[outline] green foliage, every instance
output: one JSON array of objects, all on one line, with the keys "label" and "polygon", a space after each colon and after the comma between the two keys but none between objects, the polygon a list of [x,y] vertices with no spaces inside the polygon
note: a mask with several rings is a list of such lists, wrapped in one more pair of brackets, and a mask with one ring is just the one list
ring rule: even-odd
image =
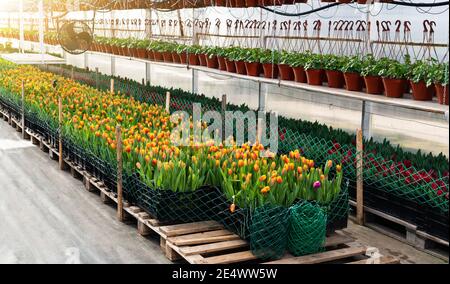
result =
[{"label": "green foliage", "polygon": [[407,79],[409,75],[410,71],[410,67],[409,64],[405,63],[401,63],[396,60],[389,59],[387,58],[383,58],[380,63],[383,66],[379,72],[379,75],[386,78],[395,79]]},{"label": "green foliage", "polygon": [[305,70],[314,69],[316,70],[325,68],[324,67],[324,64],[322,55],[316,54],[312,54],[311,52],[307,52],[306,54],[306,58],[304,68]]},{"label": "green foliage", "polygon": [[378,60],[371,54],[367,54],[363,59],[361,73],[362,76],[379,76],[380,72],[384,67],[384,60]]},{"label": "green foliage", "polygon": [[331,54],[329,54],[323,56],[324,68],[326,70],[341,71],[344,66],[346,63],[345,57],[343,57]]},{"label": "green foliage", "polygon": [[343,63],[341,71],[347,73],[361,73],[361,72],[363,68],[363,60],[357,56],[353,56],[351,57],[344,57],[343,59]]}]

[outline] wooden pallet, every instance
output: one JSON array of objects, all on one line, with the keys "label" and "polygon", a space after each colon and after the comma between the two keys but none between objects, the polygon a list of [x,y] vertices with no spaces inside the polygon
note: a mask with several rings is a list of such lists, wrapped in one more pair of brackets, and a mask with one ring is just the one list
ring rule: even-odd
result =
[{"label": "wooden pallet", "polygon": [[[449,249],[449,242],[447,241],[431,235],[418,229],[416,225],[410,223],[380,211],[364,205],[364,212],[365,226],[388,236],[413,246],[418,249],[433,255],[444,260],[448,261],[449,257],[448,247]],[[350,206],[356,206],[355,201],[350,200]],[[381,225],[380,219],[383,221]],[[354,218],[351,215],[350,218]]]},{"label": "wooden pallet", "polygon": [[399,264],[399,261],[391,256],[383,256],[378,254],[374,255],[374,248],[356,245],[338,249],[335,249],[315,254],[296,257],[290,256],[285,257],[279,260],[263,263],[266,264],[320,264],[329,263],[352,264]]}]

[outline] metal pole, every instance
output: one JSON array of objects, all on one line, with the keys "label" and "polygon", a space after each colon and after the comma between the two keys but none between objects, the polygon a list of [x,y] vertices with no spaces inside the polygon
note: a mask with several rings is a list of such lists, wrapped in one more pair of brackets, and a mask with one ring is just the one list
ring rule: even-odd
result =
[{"label": "metal pole", "polygon": [[21,53],[24,53],[24,31],[23,10],[24,9],[23,0],[20,0],[19,3],[19,30],[20,35],[19,44],[19,48]]},{"label": "metal pole", "polygon": [[222,142],[225,142],[226,138],[225,136],[226,134],[226,116],[227,102],[227,98],[226,94],[223,94],[222,97],[222,102],[221,106],[222,112]]},{"label": "metal pole", "polygon": [[41,64],[44,64],[44,21],[44,15],[43,0],[39,0],[38,8],[39,10],[39,39],[41,58]]}]

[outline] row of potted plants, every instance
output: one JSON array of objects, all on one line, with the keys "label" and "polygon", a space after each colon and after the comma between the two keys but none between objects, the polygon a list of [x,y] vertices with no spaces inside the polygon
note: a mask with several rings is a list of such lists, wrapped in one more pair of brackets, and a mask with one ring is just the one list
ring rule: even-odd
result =
[{"label": "row of potted plants", "polygon": [[130,39],[116,39],[98,38],[92,50],[159,61],[178,63],[193,65],[199,65],[234,73],[251,76],[258,76],[262,74],[267,78],[275,78],[313,85],[322,85],[326,81],[331,88],[345,88],[350,91],[363,91],[364,87],[368,94],[384,94],[388,97],[400,98],[412,88],[412,95],[415,100],[432,100],[436,93],[440,104],[448,104],[448,63],[440,63],[435,60],[419,60],[413,63],[408,57],[402,62],[387,58],[376,59],[371,54],[362,58],[355,56],[350,57],[344,56],[315,54],[308,52],[302,53],[281,51],[283,52],[255,48],[200,46],[192,46],[168,42]]},{"label": "row of potted plants", "polygon": [[[266,78],[275,78],[313,85],[321,85],[326,81],[331,88],[345,88],[350,91],[361,91],[365,88],[366,92],[370,94],[384,94],[388,97],[400,98],[412,88],[412,95],[415,100],[431,100],[436,95],[440,104],[449,104],[448,73],[448,63],[440,63],[433,60],[419,60],[413,63],[408,57],[402,62],[387,58],[377,59],[370,55],[360,58],[356,56],[351,57],[331,55],[322,55],[309,53],[281,52],[255,48],[225,47],[211,47],[193,46],[170,42],[133,39],[96,37],[91,49],[95,51],[152,60],[193,65],[199,65],[239,74],[259,77],[262,73]],[[45,42],[49,44],[57,44],[57,33],[50,32],[45,34]],[[18,30],[4,29],[0,31],[0,36],[9,37],[18,37]],[[35,33],[31,32],[26,35],[31,40],[37,41]]]}]

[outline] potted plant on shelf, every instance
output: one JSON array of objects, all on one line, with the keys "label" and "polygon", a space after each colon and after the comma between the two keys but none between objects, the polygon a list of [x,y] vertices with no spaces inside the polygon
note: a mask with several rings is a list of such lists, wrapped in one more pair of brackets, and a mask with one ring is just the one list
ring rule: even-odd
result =
[{"label": "potted plant on shelf", "polygon": [[175,51],[178,55],[180,59],[180,63],[185,64],[187,64],[188,60],[187,56],[188,58],[187,52],[188,46],[184,44],[178,44]]},{"label": "potted plant on shelf", "polygon": [[361,75],[363,76],[366,87],[366,92],[369,94],[382,94],[384,90],[382,79],[379,74],[383,67],[383,61],[376,60],[373,55],[369,54],[363,58],[363,66],[361,71]]},{"label": "potted plant on shelf", "polygon": [[218,64],[218,69],[222,71],[227,71],[226,62],[226,55],[227,53],[226,48],[220,47],[216,47],[216,52]]},{"label": "potted plant on shelf", "polygon": [[409,79],[412,90],[412,95],[414,100],[427,101],[432,100],[434,91],[435,90],[432,81],[428,79],[432,70],[430,61],[425,61],[419,60],[412,64],[411,67]]},{"label": "potted plant on shelf", "polygon": [[350,91],[362,91],[363,85],[363,80],[361,76],[362,64],[362,60],[357,56],[354,56],[350,57],[344,58],[344,63],[342,69],[344,76],[345,81],[346,89]]},{"label": "potted plant on shelf", "polygon": [[312,54],[311,52],[307,52],[306,55],[305,65],[304,68],[306,73],[307,79],[307,83],[310,85],[322,85],[323,81],[323,79],[322,81],[324,69],[323,71],[323,64],[322,55],[316,54]]},{"label": "potted plant on shelf", "polygon": [[278,68],[281,80],[293,81],[294,79],[294,74],[292,68],[289,64],[292,60],[293,56],[293,53],[286,51],[282,51],[280,54],[280,60],[279,58]]},{"label": "potted plant on shelf", "polygon": [[290,59],[289,65],[290,65],[292,69],[294,74],[294,78],[295,82],[302,83],[306,83],[307,81],[306,73],[304,67],[306,63],[307,55],[304,53],[293,53]]},{"label": "potted plant on shelf", "polygon": [[187,46],[186,49],[188,60],[189,65],[194,65],[192,66],[199,65],[199,63],[198,55],[201,51],[201,46],[197,45],[193,45],[191,46]]},{"label": "potted plant on shelf", "polygon": [[158,61],[162,61],[164,60],[163,56],[164,46],[163,48],[163,43],[160,41],[153,41],[148,45],[150,46],[148,48],[152,51],[154,59],[154,60]]},{"label": "potted plant on shelf", "polygon": [[245,59],[244,60],[245,64],[246,72],[248,76],[252,76],[259,77],[259,76],[261,72],[261,65],[260,61],[261,55],[263,52],[263,50],[259,48],[248,48],[243,50]]},{"label": "potted plant on shelf", "polygon": [[215,46],[210,46],[212,47],[206,47],[204,50],[206,57],[206,61],[208,69],[209,68],[217,69],[218,67],[218,60],[217,56],[218,50],[219,48]]},{"label": "potted plant on shelf", "polygon": [[147,44],[146,49],[147,55],[146,55],[148,59],[153,61],[154,59],[155,61],[155,55],[152,49],[153,43],[152,41],[149,41],[148,46]]},{"label": "potted plant on shelf", "polygon": [[261,64],[263,68],[264,77],[266,78],[275,79],[273,78],[278,78],[278,64],[280,55],[277,51],[271,50],[266,50],[261,50],[260,58],[259,59]]},{"label": "potted plant on shelf", "polygon": [[136,49],[137,53],[137,57],[144,59],[148,58],[148,55],[147,48],[150,42],[149,40],[139,40],[137,43]]},{"label": "potted plant on shelf", "polygon": [[[174,62],[174,59],[172,54],[176,49],[176,45],[172,43],[167,42],[163,42],[162,45],[162,53],[164,61],[165,62]],[[179,57],[178,60],[179,62]]]},{"label": "potted plant on shelf", "polygon": [[328,83],[328,87],[335,88],[342,88],[344,85],[344,77],[342,71],[341,71],[345,63],[345,58],[337,55],[330,54],[328,55],[324,55],[323,57],[324,67],[327,78]]},{"label": "potted plant on shelf", "polygon": [[429,78],[428,76],[428,81],[432,81],[434,84],[439,104],[449,105],[449,91],[448,87],[449,83],[449,63],[441,63],[439,64],[433,64],[431,72]]},{"label": "potted plant on shelf", "polygon": [[380,70],[379,74],[382,78],[385,91],[385,95],[388,97],[397,98],[401,98],[405,92],[407,83],[407,79],[409,71],[409,65],[401,63],[395,60],[387,59],[388,58],[383,58],[380,63],[384,67]]},{"label": "potted plant on shelf", "polygon": [[243,49],[239,47],[230,47],[230,48],[227,53],[228,55],[227,54],[228,59],[234,62],[235,68],[236,73],[243,75],[246,75],[246,71],[245,64],[244,59],[245,61],[245,53]]},{"label": "potted plant on shelf", "polygon": [[132,38],[130,38],[126,40],[126,50],[128,51],[128,55],[131,57],[138,57],[137,52],[137,41],[139,40]]},{"label": "potted plant on shelf", "polygon": [[237,47],[229,47],[224,49],[224,55],[226,67],[226,71],[228,72],[235,73],[236,71],[236,67],[234,62],[232,58],[233,57],[234,49]]}]

